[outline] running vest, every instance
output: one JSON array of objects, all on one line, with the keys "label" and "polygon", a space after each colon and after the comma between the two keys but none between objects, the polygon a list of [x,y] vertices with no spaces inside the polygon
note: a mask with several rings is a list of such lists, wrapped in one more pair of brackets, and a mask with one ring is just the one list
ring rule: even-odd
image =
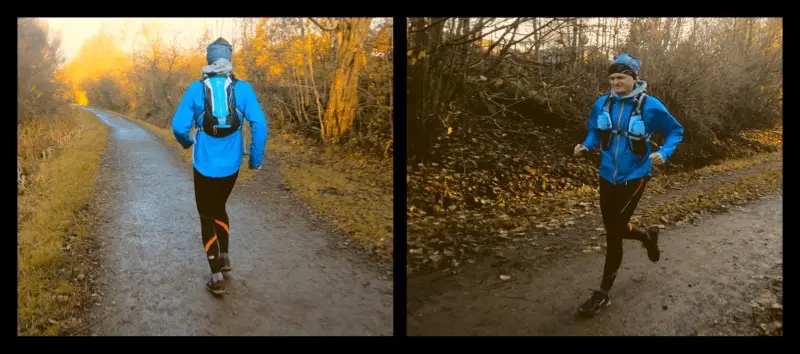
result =
[{"label": "running vest", "polygon": [[603,105],[603,111],[598,115],[597,122],[597,128],[603,144],[602,148],[606,150],[610,149],[611,134],[628,136],[631,146],[631,150],[637,155],[643,156],[647,150],[647,144],[650,142],[651,134],[646,134],[645,124],[642,115],[642,108],[646,100],[647,96],[646,92],[643,92],[634,97],[634,103],[627,129],[625,131],[613,129],[612,118],[610,112],[610,106],[612,102],[612,97],[610,93]]},{"label": "running vest", "polygon": [[208,135],[214,137],[225,137],[242,128],[241,117],[243,116],[236,106],[235,93],[234,88],[237,80],[233,74],[225,75],[213,75],[204,77],[201,81],[203,87],[204,101],[204,110],[197,118],[199,121],[197,125]]}]

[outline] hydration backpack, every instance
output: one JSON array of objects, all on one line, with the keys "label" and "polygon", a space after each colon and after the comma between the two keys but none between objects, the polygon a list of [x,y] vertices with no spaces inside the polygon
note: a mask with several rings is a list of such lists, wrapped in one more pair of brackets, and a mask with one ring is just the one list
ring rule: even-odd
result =
[{"label": "hydration backpack", "polygon": [[200,121],[198,125],[208,135],[214,137],[225,137],[242,128],[241,117],[243,116],[236,106],[235,93],[234,89],[237,80],[233,74],[205,76],[201,81],[203,87],[204,101],[204,109],[198,118]]},{"label": "hydration backpack", "polygon": [[651,134],[647,134],[642,116],[642,109],[647,97],[646,91],[643,92],[634,97],[633,110],[632,108],[627,130],[620,130],[612,129],[613,126],[610,114],[610,107],[612,100],[611,94],[608,95],[603,105],[603,110],[598,117],[597,125],[603,145],[602,149],[609,150],[610,138],[612,134],[628,136],[633,153],[642,157],[646,152],[648,143],[650,143]]}]

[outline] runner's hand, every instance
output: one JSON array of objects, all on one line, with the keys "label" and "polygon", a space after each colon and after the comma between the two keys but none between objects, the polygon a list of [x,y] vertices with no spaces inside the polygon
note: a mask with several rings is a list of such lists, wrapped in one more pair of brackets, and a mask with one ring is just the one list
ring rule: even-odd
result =
[{"label": "runner's hand", "polygon": [[664,164],[663,156],[658,152],[653,152],[655,153],[650,154],[649,158],[650,158],[652,164],[657,166],[660,165]]},{"label": "runner's hand", "polygon": [[581,144],[579,144],[575,146],[574,151],[574,156],[581,156],[583,153],[584,152],[589,150],[584,146]]}]

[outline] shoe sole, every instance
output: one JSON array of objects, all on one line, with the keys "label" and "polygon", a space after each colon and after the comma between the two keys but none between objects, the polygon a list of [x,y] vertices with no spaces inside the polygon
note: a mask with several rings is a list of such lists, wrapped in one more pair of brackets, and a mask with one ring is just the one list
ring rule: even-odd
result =
[{"label": "shoe sole", "polygon": [[590,312],[583,311],[579,306],[577,310],[580,315],[582,315],[586,317],[592,317],[600,313],[603,309],[608,308],[611,304],[610,300],[607,300],[604,304],[599,307],[598,310]]},{"label": "shoe sole", "polygon": [[223,295],[227,292],[223,289],[224,290],[219,290],[211,289],[207,287],[206,289],[210,292],[216,295]]},{"label": "shoe sole", "polygon": [[660,259],[660,251],[659,253],[655,253],[649,252],[648,255],[651,262],[658,262]]},{"label": "shoe sole", "polygon": [[222,295],[226,293],[226,291],[224,287],[221,289],[215,289],[206,284],[205,288],[210,292],[216,295]]}]

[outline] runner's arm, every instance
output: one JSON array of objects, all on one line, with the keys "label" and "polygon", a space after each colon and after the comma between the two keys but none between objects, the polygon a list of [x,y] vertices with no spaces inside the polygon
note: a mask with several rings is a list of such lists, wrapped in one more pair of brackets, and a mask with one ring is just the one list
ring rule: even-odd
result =
[{"label": "runner's arm", "polygon": [[198,83],[192,83],[187,89],[182,98],[172,119],[172,126],[173,132],[178,142],[186,149],[192,146],[194,142],[190,135],[194,119],[194,96],[197,90],[196,85]]},{"label": "runner's arm", "polygon": [[[648,106],[645,114],[653,117],[654,127],[654,131],[665,137],[665,141],[658,151],[662,156],[665,164],[667,162],[683,138],[684,130],[682,126],[669,112],[660,100],[654,99],[652,96],[647,99]],[[651,101],[654,104],[650,105]]]},{"label": "runner's arm", "polygon": [[585,147],[590,151],[599,145],[600,141],[599,136],[597,132],[597,116],[600,111],[596,102],[593,106],[588,118],[587,126],[588,130],[587,136],[585,140],[582,144]]},{"label": "runner's arm", "polygon": [[240,81],[243,87],[242,91],[245,96],[245,113],[246,120],[250,122],[251,130],[252,134],[250,148],[250,157],[249,165],[254,168],[260,168],[262,164],[268,132],[268,126],[266,120],[266,116],[261,107],[254,90],[250,84],[244,81]]}]

